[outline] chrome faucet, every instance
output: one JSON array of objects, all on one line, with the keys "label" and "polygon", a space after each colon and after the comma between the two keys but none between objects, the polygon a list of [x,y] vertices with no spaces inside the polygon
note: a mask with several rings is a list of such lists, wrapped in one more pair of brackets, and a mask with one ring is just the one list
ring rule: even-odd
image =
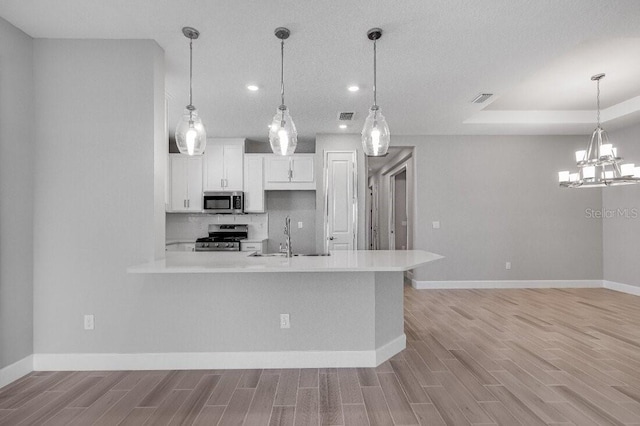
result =
[{"label": "chrome faucet", "polygon": [[284,233],[286,237],[285,244],[284,252],[286,253],[286,257],[290,258],[293,254],[292,255],[291,234],[291,220],[289,216],[285,217],[285,222]]}]

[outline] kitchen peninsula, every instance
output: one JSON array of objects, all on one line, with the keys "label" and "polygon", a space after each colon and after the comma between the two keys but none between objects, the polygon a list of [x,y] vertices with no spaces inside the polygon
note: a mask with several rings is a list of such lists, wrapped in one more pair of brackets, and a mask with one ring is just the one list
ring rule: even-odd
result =
[{"label": "kitchen peninsula", "polygon": [[[192,348],[173,348],[171,352],[188,351],[189,368],[222,368],[271,368],[372,367],[380,364],[405,348],[403,321],[403,272],[441,258],[443,256],[419,250],[397,251],[362,251],[333,251],[330,256],[248,256],[247,252],[209,253],[168,252],[166,258],[128,268],[128,273],[145,274],[144,285],[154,285],[176,293],[178,309],[185,308],[182,298],[198,300],[198,309],[209,309],[216,313],[216,323],[211,325],[211,331],[203,335],[199,351]],[[289,314],[291,328],[282,327],[281,314]],[[181,368],[168,360],[168,365],[158,365],[154,368]],[[192,310],[184,315],[194,316]]]}]

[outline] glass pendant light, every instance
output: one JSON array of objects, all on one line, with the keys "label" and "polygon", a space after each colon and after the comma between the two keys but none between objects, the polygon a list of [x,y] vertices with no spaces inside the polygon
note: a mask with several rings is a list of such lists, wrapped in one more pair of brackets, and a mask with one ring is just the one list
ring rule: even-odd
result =
[{"label": "glass pendant light", "polygon": [[382,156],[387,154],[390,141],[390,137],[389,128],[385,119],[381,112],[380,108],[377,104],[377,66],[376,59],[377,61],[376,41],[382,37],[382,30],[378,28],[372,28],[367,33],[367,37],[373,41],[374,63],[374,81],[373,88],[374,102],[366,119],[362,132],[362,142],[364,151],[367,156]]},{"label": "glass pendant light", "polygon": [[297,131],[288,109],[285,104],[284,95],[284,40],[290,36],[290,31],[286,28],[280,27],[275,29],[275,36],[281,40],[281,105],[279,106],[270,126],[269,137],[271,148],[274,154],[285,156],[290,155],[294,153],[297,145]]},{"label": "glass pendant light", "polygon": [[614,186],[640,183],[640,168],[635,167],[634,163],[621,164],[622,158],[618,156],[617,150],[609,141],[607,133],[602,129],[600,121],[600,80],[606,76],[603,72],[590,78],[597,83],[597,127],[593,132],[587,150],[576,151],[575,158],[578,169],[578,173],[570,173],[566,171],[559,172],[559,186],[570,188],[581,188]]},{"label": "glass pendant light", "polygon": [[181,30],[185,36],[190,39],[189,45],[190,49],[190,64],[189,87],[189,105],[187,105],[185,110],[176,127],[175,134],[176,143],[180,153],[190,155],[203,155],[206,145],[206,131],[201,119],[198,115],[197,109],[193,106],[192,101],[192,46],[193,40],[199,38],[199,33],[196,29],[189,27],[185,27]]}]

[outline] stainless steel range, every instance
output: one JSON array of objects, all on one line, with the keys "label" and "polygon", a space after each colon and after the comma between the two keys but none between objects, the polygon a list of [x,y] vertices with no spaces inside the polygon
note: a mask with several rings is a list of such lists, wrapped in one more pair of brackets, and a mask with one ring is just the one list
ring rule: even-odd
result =
[{"label": "stainless steel range", "polygon": [[206,251],[240,251],[240,241],[248,238],[248,226],[237,224],[235,225],[209,225],[209,236],[207,237],[200,238],[196,240],[195,251],[199,252]]}]

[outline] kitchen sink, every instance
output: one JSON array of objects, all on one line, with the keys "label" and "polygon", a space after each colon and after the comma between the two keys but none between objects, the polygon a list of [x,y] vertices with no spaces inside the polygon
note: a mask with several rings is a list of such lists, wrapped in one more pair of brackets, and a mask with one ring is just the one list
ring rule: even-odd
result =
[{"label": "kitchen sink", "polygon": [[[281,252],[273,253],[261,253],[255,252],[251,254],[250,253],[249,257],[286,257],[286,253],[279,253]],[[295,257],[304,256],[330,256],[330,253],[313,253],[307,254],[297,253],[292,255]]]}]

